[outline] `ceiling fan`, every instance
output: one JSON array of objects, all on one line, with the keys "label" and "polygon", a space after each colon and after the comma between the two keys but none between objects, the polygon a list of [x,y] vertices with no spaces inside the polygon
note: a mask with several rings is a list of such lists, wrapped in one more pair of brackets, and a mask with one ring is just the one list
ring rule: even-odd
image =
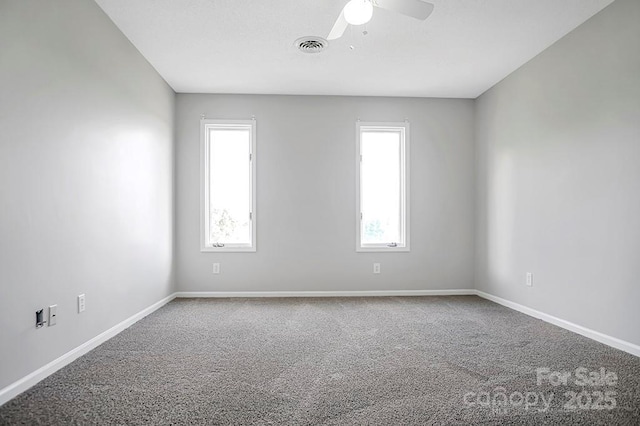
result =
[{"label": "ceiling fan", "polygon": [[385,9],[421,20],[425,20],[432,12],[434,7],[433,4],[418,0],[350,0],[342,10],[327,39],[332,40],[341,37],[349,24],[354,25],[362,25],[370,21],[372,17],[374,7]]}]

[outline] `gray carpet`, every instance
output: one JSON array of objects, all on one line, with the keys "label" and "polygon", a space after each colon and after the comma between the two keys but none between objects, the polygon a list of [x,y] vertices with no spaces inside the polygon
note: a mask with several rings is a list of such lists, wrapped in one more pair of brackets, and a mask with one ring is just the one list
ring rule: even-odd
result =
[{"label": "gray carpet", "polygon": [[[281,425],[523,424],[640,424],[640,358],[633,356],[479,298],[478,297],[423,297],[288,299],[177,299],[1,407],[0,424],[138,424]],[[577,386],[575,372],[581,366],[589,372],[615,372],[619,380],[599,385]],[[546,368],[551,372],[571,372],[567,385],[552,386],[547,375],[538,387],[536,368]]]}]

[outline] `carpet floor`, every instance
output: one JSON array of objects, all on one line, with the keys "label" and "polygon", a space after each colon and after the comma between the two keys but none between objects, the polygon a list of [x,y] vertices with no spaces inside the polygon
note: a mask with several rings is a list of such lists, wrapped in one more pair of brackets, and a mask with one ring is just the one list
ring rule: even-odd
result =
[{"label": "carpet floor", "polygon": [[474,296],[420,297],[241,299],[177,299],[47,378],[0,408],[0,424],[146,424],[273,425],[575,424],[640,424],[640,358]]}]

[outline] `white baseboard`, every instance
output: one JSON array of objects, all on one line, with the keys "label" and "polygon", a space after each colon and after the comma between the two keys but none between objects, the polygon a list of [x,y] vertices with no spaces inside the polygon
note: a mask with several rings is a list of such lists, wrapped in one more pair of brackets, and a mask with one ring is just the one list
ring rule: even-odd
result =
[{"label": "white baseboard", "polygon": [[476,291],[472,289],[446,289],[444,290],[386,290],[364,291],[280,291],[214,292],[177,292],[175,297],[182,298],[248,298],[271,297],[361,297],[384,296],[440,296],[463,295],[476,295]]},{"label": "white baseboard", "polygon": [[576,324],[519,304],[478,290],[476,290],[476,294],[481,297],[520,312],[539,319],[584,336],[604,344],[629,353],[636,356],[640,357],[640,346],[634,344]]},{"label": "white baseboard", "polygon": [[42,380],[86,353],[108,340],[133,324],[166,304],[175,298],[177,294],[173,293],[163,299],[114,326],[86,342],[17,381],[0,390],[0,406],[36,384]]}]

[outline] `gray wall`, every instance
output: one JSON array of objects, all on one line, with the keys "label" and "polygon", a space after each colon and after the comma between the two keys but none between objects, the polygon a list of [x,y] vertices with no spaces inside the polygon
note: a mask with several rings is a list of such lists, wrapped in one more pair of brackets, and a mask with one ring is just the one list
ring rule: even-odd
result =
[{"label": "gray wall", "polygon": [[[31,0],[0,1],[0,385],[1,389],[173,292],[173,125],[175,94],[92,0],[35,1]],[[58,304],[58,325],[37,330],[34,326],[36,308]],[[82,314],[76,312],[76,295],[86,293],[87,310]]]},{"label": "gray wall", "polygon": [[[473,283],[474,191],[473,100],[282,96],[212,95],[177,94],[177,113],[176,184],[177,189],[177,273],[180,291],[269,291],[447,289],[471,288]],[[199,253],[199,120],[202,113],[208,118],[245,119],[255,115],[257,122],[257,248],[257,253]],[[355,253],[355,151],[355,123],[358,118],[364,121],[401,121],[407,118],[411,125],[411,253]],[[381,262],[382,274],[372,274],[372,262]],[[221,262],[221,275],[212,275],[213,262]]]},{"label": "gray wall", "polygon": [[[478,203],[476,285],[478,289],[627,341],[640,344],[640,128],[640,3],[636,0],[618,0],[480,97],[476,110],[478,171],[477,199]],[[534,287],[525,287],[526,271],[534,272]]]}]

